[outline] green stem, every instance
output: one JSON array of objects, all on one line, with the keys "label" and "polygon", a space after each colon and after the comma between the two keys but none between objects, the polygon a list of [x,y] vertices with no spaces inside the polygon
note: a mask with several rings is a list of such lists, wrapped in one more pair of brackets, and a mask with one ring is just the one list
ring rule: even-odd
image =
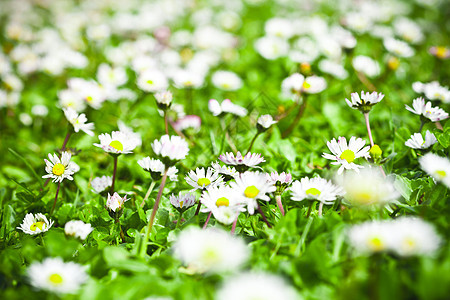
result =
[{"label": "green stem", "polygon": [[140,205],[141,205],[142,208],[149,197],[156,183],[156,182],[152,180],[150,185],[147,191],[143,200]]},{"label": "green stem", "polygon": [[180,228],[179,227],[182,221],[182,217],[183,213],[181,211],[180,213],[176,224],[176,228]]},{"label": "green stem", "polygon": [[259,130],[253,138],[251,142],[247,151],[248,154],[251,150],[253,146],[253,145],[257,138],[260,134],[261,133]]},{"label": "green stem", "polygon": [[313,218],[309,218],[301,237],[295,251],[295,255],[296,257],[300,256],[301,252],[301,251],[304,247],[305,242],[309,231],[313,221]]}]

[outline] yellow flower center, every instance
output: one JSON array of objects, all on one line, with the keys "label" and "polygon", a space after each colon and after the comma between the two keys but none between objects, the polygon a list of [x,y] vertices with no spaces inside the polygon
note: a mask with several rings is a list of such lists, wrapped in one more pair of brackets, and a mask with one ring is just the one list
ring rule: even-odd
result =
[{"label": "yellow flower center", "polygon": [[63,174],[65,170],[65,169],[64,165],[60,163],[56,163],[53,167],[52,169],[52,173],[55,175],[59,176]]},{"label": "yellow flower center", "polygon": [[380,251],[384,249],[384,244],[382,240],[378,237],[372,237],[368,242],[370,248],[374,251]]},{"label": "yellow flower center", "polygon": [[183,201],[181,201],[179,203],[181,209],[183,206]]},{"label": "yellow flower center", "polygon": [[227,198],[223,197],[222,197],[218,199],[217,198],[216,205],[218,207],[223,206],[227,206],[228,208],[229,204],[229,200]]},{"label": "yellow flower center", "polygon": [[222,87],[225,89],[229,89],[231,87],[229,83],[222,83]]},{"label": "yellow flower center", "polygon": [[355,199],[358,203],[363,204],[370,204],[372,200],[372,195],[370,193],[366,192],[359,192],[355,194]]},{"label": "yellow flower center", "polygon": [[302,85],[303,89],[309,89],[311,86],[308,82],[304,81]]},{"label": "yellow flower center", "polygon": [[87,96],[86,99],[86,101],[91,102],[93,101],[93,97],[91,96]]},{"label": "yellow flower center", "polygon": [[443,170],[437,170],[435,173],[442,179],[446,177],[446,172]]},{"label": "yellow flower center", "polygon": [[404,247],[407,249],[412,249],[414,248],[416,244],[415,240],[414,240],[410,238],[406,238],[403,242]]},{"label": "yellow flower center", "polygon": [[447,50],[446,47],[440,46],[439,45],[436,49],[436,56],[439,58],[445,58]]},{"label": "yellow flower center", "polygon": [[321,193],[322,192],[315,188],[310,188],[304,192],[307,193],[305,194],[312,196],[319,196]]},{"label": "yellow flower center", "polygon": [[114,140],[108,145],[119,151],[123,151],[123,145],[120,141],[116,140]]},{"label": "yellow flower center", "polygon": [[39,221],[34,223],[30,226],[30,230],[33,231],[37,231],[35,230],[40,229],[42,232],[43,225],[46,223],[42,221]]},{"label": "yellow flower center", "polygon": [[259,194],[259,190],[255,187],[257,186],[249,186],[245,189],[244,194],[247,198],[254,198]]},{"label": "yellow flower center", "polygon": [[344,159],[345,160],[349,163],[352,163],[354,161],[355,157],[355,153],[351,150],[347,149],[342,152],[340,156],[340,159]]},{"label": "yellow flower center", "polygon": [[211,182],[208,178],[199,178],[197,182],[198,185],[202,187],[204,187],[208,186]]},{"label": "yellow flower center", "polygon": [[54,284],[57,285],[61,284],[63,281],[63,277],[62,279],[61,275],[54,273],[49,276],[49,281]]},{"label": "yellow flower center", "polygon": [[151,85],[155,84],[154,83],[153,80],[147,80],[147,83]]}]

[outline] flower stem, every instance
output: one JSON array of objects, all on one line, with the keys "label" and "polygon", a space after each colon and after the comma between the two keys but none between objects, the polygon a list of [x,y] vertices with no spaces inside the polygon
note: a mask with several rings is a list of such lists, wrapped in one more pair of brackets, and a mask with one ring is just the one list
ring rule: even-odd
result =
[{"label": "flower stem", "polygon": [[120,223],[120,221],[118,217],[115,221],[116,224],[117,222],[120,232],[120,237],[122,241],[122,244],[125,240],[124,234]]},{"label": "flower stem", "polygon": [[182,211],[179,215],[176,225],[176,229],[177,227],[178,229],[181,224],[182,220],[182,213],[183,215]]},{"label": "flower stem", "polygon": [[[144,246],[143,244],[144,249],[146,249],[148,240],[152,229],[153,224],[159,205],[163,190],[166,182],[168,169],[166,166],[164,173],[155,203],[154,204],[151,216],[148,225],[148,227],[144,241]],[[146,251],[144,252],[143,250],[144,254]]]},{"label": "flower stem", "polygon": [[307,97],[305,94],[303,97],[303,102],[300,107],[298,112],[294,120],[291,124],[282,134],[282,138],[286,138],[295,128],[300,120],[301,119],[306,107],[307,101]]},{"label": "flower stem", "polygon": [[267,225],[269,228],[273,228],[272,227],[268,221],[265,215],[260,207],[258,203],[257,202],[257,207],[258,211],[261,215],[263,220]]},{"label": "flower stem", "polygon": [[236,227],[238,220],[239,215],[235,218],[237,219],[233,222],[231,230],[231,234],[234,234],[235,232]]},{"label": "flower stem", "polygon": [[311,201],[307,212],[306,218],[309,218],[312,210],[312,207],[314,203],[314,201]]},{"label": "flower stem", "polygon": [[199,199],[195,214],[193,215],[196,216],[200,213],[199,212],[201,207],[201,203]]},{"label": "flower stem", "polygon": [[140,205],[142,206],[140,207],[143,207],[145,203],[149,197],[149,196],[151,193],[156,183],[156,182],[152,180],[152,181],[147,191],[143,200]]},{"label": "flower stem", "polygon": [[282,203],[281,195],[276,195],[275,199],[279,209],[283,216],[285,215],[285,213]]},{"label": "flower stem", "polygon": [[259,130],[253,138],[251,142],[247,151],[248,154],[251,150],[255,141],[260,134],[261,133]]},{"label": "flower stem", "polygon": [[211,213],[209,213],[207,218],[204,224],[203,229],[206,229],[209,222],[210,218],[212,214],[212,211],[209,212]]},{"label": "flower stem", "polygon": [[364,116],[366,125],[369,138],[371,146],[372,148],[374,145],[374,144],[371,131],[369,120],[369,114],[368,112],[363,114]]},{"label": "flower stem", "polygon": [[59,182],[58,185],[56,192],[55,198],[54,201],[52,208],[50,212],[50,217],[53,214],[56,204],[59,193],[60,188],[61,184],[61,182]]},{"label": "flower stem", "polygon": [[114,157],[114,167],[113,171],[112,184],[110,189],[110,193],[112,196],[114,192],[115,178],[116,180],[117,165],[118,157],[116,154]]},{"label": "flower stem", "polygon": [[164,110],[164,118],[165,132],[168,136],[169,135],[168,126],[168,121],[167,112],[168,111]]},{"label": "flower stem", "polygon": [[301,237],[295,251],[295,256],[297,256],[298,257],[301,253],[301,251],[305,243],[306,239],[307,236],[314,218],[310,218],[308,221],[308,222],[305,227]]},{"label": "flower stem", "polygon": [[424,126],[426,122],[422,121],[421,120],[421,124],[419,129],[419,133],[421,133]]},{"label": "flower stem", "polygon": [[322,202],[320,202],[318,210],[318,216],[320,216],[321,218],[322,215],[324,203]]}]

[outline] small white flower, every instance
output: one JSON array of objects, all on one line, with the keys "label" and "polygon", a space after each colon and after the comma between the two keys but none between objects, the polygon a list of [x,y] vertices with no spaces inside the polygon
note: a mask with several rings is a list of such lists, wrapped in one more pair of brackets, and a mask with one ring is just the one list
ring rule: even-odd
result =
[{"label": "small white flower", "polygon": [[398,36],[404,40],[413,44],[417,44],[421,42],[423,40],[424,36],[422,32],[422,29],[413,21],[409,19],[402,17],[398,17],[400,18],[395,19],[393,23],[393,27],[396,34]]},{"label": "small white flower", "polygon": [[74,109],[70,108],[63,108],[64,113],[66,118],[73,127],[75,132],[79,132],[80,130],[84,131],[87,135],[93,136],[94,134],[92,130],[94,129],[94,123],[86,123],[87,121],[86,115],[83,113],[79,115],[78,114]]},{"label": "small white flower", "polygon": [[204,82],[204,75],[189,69],[185,70],[180,69],[180,70],[175,71],[172,77],[174,84],[177,88],[190,88],[197,89],[203,86]]},{"label": "small white flower", "polygon": [[169,91],[161,91],[163,92],[156,93],[154,96],[158,104],[163,106],[168,107],[171,105],[173,97],[172,93]]},{"label": "small white flower", "polygon": [[243,84],[242,80],[238,75],[233,72],[227,71],[216,71],[212,76],[212,82],[214,86],[220,89],[227,91],[233,91],[237,90],[241,88]]},{"label": "small white flower", "polygon": [[[146,157],[138,161],[138,163],[144,170],[149,172],[151,175],[153,180],[159,180],[164,174],[165,169],[165,165],[160,160],[151,158],[150,157]],[[177,175],[178,169],[174,166],[170,166],[167,172],[167,177],[172,181],[178,181],[178,179]]]},{"label": "small white flower", "polygon": [[186,130],[191,128],[192,129],[197,132],[200,130],[201,124],[201,119],[199,116],[195,115],[187,115],[182,118],[178,119],[173,125],[173,127],[177,130],[181,131]]},{"label": "small white flower", "polygon": [[91,182],[92,191],[95,193],[99,194],[104,191],[109,187],[112,185],[112,178],[111,176],[107,176],[103,175],[105,176],[94,178]]},{"label": "small white flower", "polygon": [[160,92],[166,90],[169,84],[168,83],[167,77],[161,72],[156,70],[146,70],[140,74],[138,78],[137,85],[140,89],[146,92],[154,93],[155,92]]},{"label": "small white flower", "polygon": [[48,231],[53,224],[54,223],[52,220],[48,220],[44,214],[38,213],[34,215],[32,213],[28,213],[24,218],[22,223],[19,228],[18,226],[17,229],[23,230],[22,231],[27,234],[34,235],[44,232]]},{"label": "small white flower", "polygon": [[334,137],[331,142],[327,142],[328,147],[332,153],[332,155],[324,152],[322,156],[327,159],[336,160],[330,164],[337,165],[341,165],[337,173],[341,175],[344,169],[352,169],[358,172],[358,169],[363,167],[354,163],[355,159],[362,157],[365,158],[369,158],[370,156],[369,152],[370,146],[363,147],[366,143],[363,139],[352,136],[348,144],[345,137],[339,137],[337,141]]},{"label": "small white flower", "polygon": [[231,277],[225,281],[221,288],[217,292],[215,299],[220,300],[248,300],[252,299],[269,300],[277,299],[290,300],[296,300],[300,299],[295,290],[291,286],[287,284],[283,278],[267,273],[255,272],[244,273]]},{"label": "small white flower", "polygon": [[195,171],[191,170],[185,178],[186,182],[194,188],[194,190],[200,189],[203,190],[208,189],[222,183],[223,178],[211,168],[207,168],[205,171],[205,168],[197,168]]},{"label": "small white flower", "polygon": [[432,82],[426,83],[418,82],[414,82],[412,85],[414,91],[418,93],[424,93],[426,98],[430,100],[437,100],[441,101],[445,103],[450,103],[450,92],[447,86],[441,86],[438,81],[434,81]]},{"label": "small white flower", "polygon": [[423,156],[419,158],[419,162],[422,169],[428,174],[433,177],[436,181],[441,182],[449,188],[450,188],[450,161],[448,158],[442,157],[433,153],[428,153]]},{"label": "small white flower", "polygon": [[133,147],[137,147],[142,145],[142,139],[140,134],[136,132],[133,132],[133,129],[129,127],[124,123],[120,120],[118,122],[118,127],[120,132],[124,133],[131,142],[134,143],[135,146]]},{"label": "small white flower", "polygon": [[399,57],[410,57],[414,55],[414,49],[412,48],[406,43],[402,41],[394,39],[395,38],[388,38],[384,39],[383,43],[386,49],[393,54]]},{"label": "small white flower", "polygon": [[374,205],[384,205],[394,201],[401,195],[396,189],[393,182],[390,177],[385,177],[378,169],[366,167],[358,173],[353,172],[337,178],[337,180],[343,188],[345,192],[344,198],[351,204],[361,206]]},{"label": "small white flower", "polygon": [[108,192],[108,198],[106,203],[106,207],[110,210],[114,211],[115,212],[119,211],[123,208],[124,204],[128,199],[126,198],[126,194],[123,198],[116,192],[111,196]]},{"label": "small white flower", "polygon": [[365,74],[367,76],[371,77],[375,77],[379,75],[380,73],[380,67],[377,61],[376,61],[369,57],[360,55],[353,58],[352,63],[354,69]]},{"label": "small white flower", "polygon": [[242,201],[246,204],[248,212],[251,214],[254,214],[254,209],[258,207],[257,199],[265,201],[270,201],[270,198],[267,194],[274,192],[276,188],[272,183],[267,181],[266,177],[263,173],[255,172],[248,172],[248,171],[235,177],[235,182],[231,182],[230,186],[235,189],[238,196],[242,198]]},{"label": "small white flower", "polygon": [[223,224],[228,225],[232,223],[236,220],[238,216],[241,211],[245,211],[244,204],[242,201],[242,198],[237,195],[235,190],[228,186],[213,186],[207,190],[202,193],[200,200],[202,204],[207,207],[201,211],[204,212],[212,212],[216,220]]},{"label": "small white flower", "polygon": [[231,102],[231,100],[227,99],[223,100],[221,104],[216,100],[214,99],[210,99],[208,103],[208,107],[214,116],[218,116],[222,114],[223,113],[228,113],[236,115],[242,117],[246,116],[248,112],[244,107],[237,105]]},{"label": "small white flower", "polygon": [[406,109],[409,111],[422,117],[422,116],[432,121],[433,122],[444,120],[448,118],[450,116],[444,110],[438,107],[432,107],[432,103],[430,102],[425,103],[425,100],[421,97],[418,98],[413,100],[413,106],[412,108],[407,105],[405,105]]},{"label": "small white flower", "polygon": [[80,240],[85,240],[87,237],[94,229],[89,223],[84,223],[83,221],[79,220],[73,220],[66,223],[64,229],[66,235],[72,236],[82,239]]},{"label": "small white flower", "polygon": [[104,63],[103,63],[98,67],[97,72],[97,78],[100,84],[107,86],[111,86],[118,87],[123,85],[128,81],[128,77],[126,72],[124,68],[119,66],[112,67]]},{"label": "small white flower", "polygon": [[323,72],[327,73],[337,78],[338,79],[344,80],[348,77],[348,73],[344,66],[341,64],[332,60],[326,59],[319,61],[319,69]]},{"label": "small white flower", "polygon": [[391,233],[387,222],[379,221],[371,221],[352,226],[348,231],[348,236],[350,245],[360,254],[368,254],[380,252],[384,251],[389,250],[392,243],[392,239],[396,237]]},{"label": "small white flower", "polygon": [[302,201],[306,199],[312,200],[316,200],[325,204],[330,205],[334,203],[338,196],[341,196],[345,193],[342,188],[333,184],[332,182],[320,177],[310,178],[306,177],[298,181],[294,181],[289,189],[291,190],[292,194],[291,199],[294,201]]},{"label": "small white flower", "polygon": [[136,139],[125,133],[120,131],[112,131],[111,135],[106,133],[98,135],[101,144],[94,143],[94,146],[101,148],[107,153],[118,154],[125,154],[132,153],[137,144]]},{"label": "small white flower", "polygon": [[266,179],[274,184],[280,184],[291,185],[292,183],[292,175],[289,173],[287,173],[283,172],[279,174],[278,172],[272,172],[269,174],[267,173],[266,175]]},{"label": "small white flower", "polygon": [[290,20],[281,18],[273,18],[266,21],[265,26],[264,28],[267,35],[285,39],[288,39],[292,37],[294,33],[293,26],[292,22]]},{"label": "small white flower", "polygon": [[52,178],[54,182],[62,182],[64,179],[73,180],[72,176],[76,171],[76,167],[74,163],[70,161],[71,157],[71,153],[64,151],[61,156],[61,160],[56,154],[48,154],[49,160],[45,159],[44,160],[46,164],[45,170],[48,174],[41,177],[43,178]]},{"label": "small white flower", "polygon": [[268,60],[273,60],[287,55],[290,47],[288,42],[284,39],[277,37],[267,36],[263,36],[265,37],[260,38],[255,41],[254,46],[255,50],[263,57]]},{"label": "small white flower", "polygon": [[254,168],[255,167],[266,160],[260,155],[262,154],[256,153],[252,153],[248,152],[244,157],[238,150],[236,156],[231,152],[226,153],[219,156],[219,160],[223,162],[228,165],[233,165],[239,167],[245,166]]},{"label": "small white flower", "polygon": [[242,239],[217,228],[206,228],[205,230],[195,227],[189,227],[181,232],[177,238],[173,246],[173,250],[174,256],[187,266],[188,270],[193,273],[214,273],[233,272],[239,269],[247,260],[249,256],[249,249]]},{"label": "small white flower", "polygon": [[346,102],[351,108],[356,109],[360,109],[363,113],[369,111],[370,111],[371,107],[372,106],[378,103],[384,98],[384,94],[375,92],[370,93],[368,92],[361,91],[361,99],[359,95],[357,92],[351,94],[351,101],[346,98]]},{"label": "small white flower", "polygon": [[152,148],[156,155],[160,156],[163,161],[168,159],[171,164],[178,160],[184,159],[187,155],[189,151],[189,147],[187,142],[179,136],[175,136],[163,135],[159,140],[155,140],[152,144]]},{"label": "small white flower", "polygon": [[277,123],[277,121],[274,121],[272,116],[268,114],[264,115],[263,115],[258,118],[257,123],[259,125],[264,129],[267,129],[273,125]]},{"label": "small white flower", "polygon": [[79,93],[69,89],[65,90],[62,90],[58,92],[58,96],[59,104],[62,108],[71,108],[78,112],[79,112],[83,111],[86,107],[86,103],[82,97]]},{"label": "small white flower", "polygon": [[437,140],[434,134],[427,130],[425,134],[425,140],[423,137],[421,133],[414,133],[405,143],[405,145],[411,148],[416,149],[426,149],[433,145],[437,142]]},{"label": "small white flower", "polygon": [[225,179],[225,180],[229,180],[235,177],[238,173],[234,167],[226,166],[222,166],[216,161],[211,164],[211,166],[215,171],[215,172],[219,174],[224,175]]},{"label": "small white flower", "polygon": [[282,92],[285,97],[290,99],[297,100],[302,93],[306,93],[313,94],[318,93],[324,90],[327,85],[325,79],[321,77],[315,76],[305,77],[299,73],[294,73],[282,81]]},{"label": "small white flower", "polygon": [[47,106],[39,104],[37,104],[32,107],[31,112],[34,116],[44,117],[48,115],[48,110]]},{"label": "small white flower", "polygon": [[173,194],[169,196],[170,203],[176,208],[178,209],[185,210],[193,206],[196,202],[196,196],[193,194],[189,193],[185,193],[179,192],[178,196],[177,196]]},{"label": "small white flower", "polygon": [[83,266],[73,262],[69,262],[65,263],[61,258],[57,257],[55,258],[47,258],[41,262],[35,262],[30,265],[27,271],[27,274],[31,285],[40,290],[45,290],[59,294],[75,294],[79,289],[81,285],[87,281],[88,277]]}]

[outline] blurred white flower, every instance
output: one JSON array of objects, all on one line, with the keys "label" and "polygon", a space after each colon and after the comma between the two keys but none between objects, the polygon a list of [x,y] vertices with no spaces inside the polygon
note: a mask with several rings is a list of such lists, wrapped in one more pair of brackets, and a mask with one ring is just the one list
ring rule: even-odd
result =
[{"label": "blurred white flower", "polygon": [[292,37],[294,33],[293,26],[292,22],[290,20],[281,18],[272,18],[268,20],[267,20],[264,27],[266,35],[268,36],[272,36],[285,39],[288,39]]},{"label": "blurred white flower", "polygon": [[242,80],[236,73],[228,71],[216,71],[212,76],[211,80],[212,80],[213,85],[217,88],[227,91],[233,91],[237,90],[241,88],[243,84]]},{"label": "blurred white flower", "polygon": [[327,205],[333,204],[337,197],[345,194],[344,190],[339,186],[335,185],[330,181],[323,178],[317,177],[311,178],[305,177],[298,181],[299,180],[294,181],[289,189],[292,193],[291,199],[294,201],[302,201],[306,199],[314,201],[314,199]]},{"label": "blurred white flower", "polygon": [[66,223],[64,229],[66,235],[73,236],[82,240],[85,240],[87,237],[94,229],[89,223],[84,223],[83,221],[79,220],[73,220]]},{"label": "blurred white flower", "polygon": [[87,134],[91,136],[95,135],[93,131],[94,127],[94,123],[86,123],[87,121],[86,115],[84,113],[80,114],[77,113],[74,109],[70,108],[63,108],[64,113],[66,118],[73,127],[73,128],[75,132],[79,132],[81,130]]},{"label": "blurred white flower", "polygon": [[103,175],[105,176],[94,178],[91,182],[92,191],[98,194],[104,191],[109,187],[112,185],[112,178],[111,176],[107,176]]},{"label": "blurred white flower", "polygon": [[367,76],[372,77],[377,77],[380,73],[380,67],[378,62],[369,57],[361,55],[354,57],[352,61],[352,64],[355,70],[361,72]]},{"label": "blurred white flower", "polygon": [[163,91],[167,89],[169,84],[166,76],[161,72],[157,70],[147,70],[138,75],[137,86],[143,91],[152,93],[159,92]]},{"label": "blurred white flower", "polygon": [[436,181],[441,182],[450,189],[450,161],[447,157],[442,157],[433,153],[428,153],[423,156],[419,158],[419,162],[422,169],[428,174],[433,177]]},{"label": "blurred white flower", "polygon": [[414,49],[410,47],[407,43],[393,38],[388,38],[384,39],[383,43],[386,49],[391,53],[399,57],[410,57],[414,55]]},{"label": "blurred white flower", "polygon": [[260,129],[265,130],[269,128],[273,125],[277,123],[277,121],[274,121],[272,116],[268,114],[258,117],[257,124],[263,128]]},{"label": "blurred white flower", "polygon": [[437,142],[437,140],[434,134],[427,130],[425,134],[425,140],[423,137],[421,133],[414,133],[405,143],[405,145],[411,148],[416,149],[426,149],[433,145]]},{"label": "blurred white flower", "polygon": [[421,97],[414,99],[413,102],[412,108],[407,105],[405,105],[406,109],[411,112],[420,116],[430,120],[430,121],[435,122],[447,119],[449,116],[447,112],[446,112],[442,109],[438,107],[432,107],[432,103],[430,102],[425,103],[425,100]]},{"label": "blurred white flower", "polygon": [[266,59],[270,60],[274,60],[287,55],[289,50],[289,43],[284,39],[277,37],[268,36],[264,36],[264,37],[257,39],[254,44],[254,47],[259,54]]}]

